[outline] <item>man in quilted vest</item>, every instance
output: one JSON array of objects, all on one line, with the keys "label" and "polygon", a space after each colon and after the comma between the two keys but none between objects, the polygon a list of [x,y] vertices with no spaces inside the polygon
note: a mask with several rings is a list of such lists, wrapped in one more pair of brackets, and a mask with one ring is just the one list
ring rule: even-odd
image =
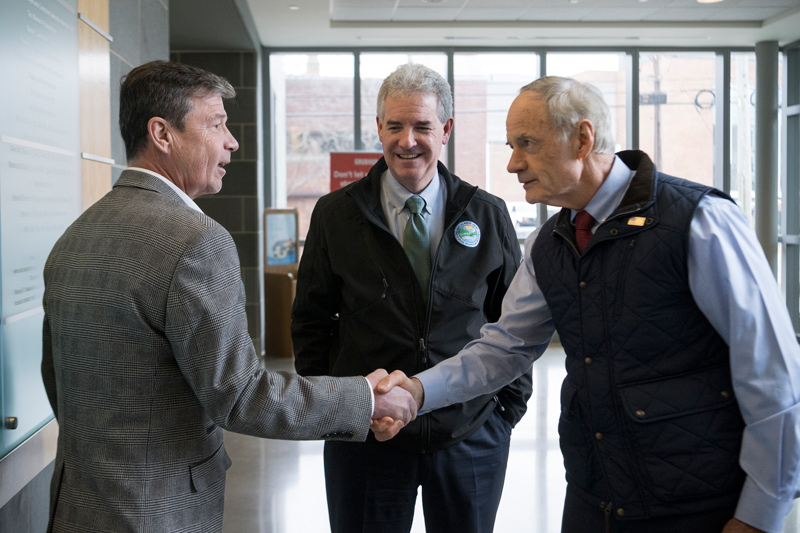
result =
[{"label": "man in quilted vest", "polygon": [[526,239],[525,259],[505,297],[500,320],[482,327],[481,336],[454,357],[410,380],[397,371],[378,387],[399,384],[411,391],[425,412],[495,389],[529,369],[557,331],[567,356],[559,431],[568,484],[562,527],[563,533],[626,532],[669,533],[688,530],[693,533],[778,532],[797,492],[800,462],[800,352],[791,323],[767,261],[742,211],[723,192],[661,173],[643,151],[614,152],[609,111],[599,90],[568,78],[545,77],[522,88],[507,117],[507,140],[512,152],[507,170],[518,175],[529,203],[545,203],[564,208]]}]

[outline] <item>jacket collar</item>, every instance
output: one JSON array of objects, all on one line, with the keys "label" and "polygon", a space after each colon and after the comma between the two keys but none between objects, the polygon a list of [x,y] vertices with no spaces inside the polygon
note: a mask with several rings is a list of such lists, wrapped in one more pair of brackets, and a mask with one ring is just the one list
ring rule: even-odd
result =
[{"label": "jacket collar", "polygon": [[[658,178],[655,166],[645,152],[635,150],[618,152],[617,155],[628,168],[634,169],[635,173],[627,190],[620,203],[605,221],[610,221],[619,216],[630,214],[647,209],[655,203],[656,182]],[[558,224],[566,226],[570,225],[571,210],[564,207],[558,216]]]},{"label": "jacket collar", "polygon": [[126,169],[120,175],[113,187],[113,188],[122,187],[138,188],[155,192],[162,194],[179,203],[185,204],[178,194],[173,191],[169,186],[156,177],[144,172],[134,170]]},{"label": "jacket collar", "polygon": [[609,219],[620,214],[629,213],[645,209],[655,202],[656,183],[658,178],[655,165],[646,153],[637,150],[617,152],[621,160],[630,168],[636,171],[630,185],[619,206]]},{"label": "jacket collar", "polygon": [[[345,194],[350,196],[372,217],[383,226],[387,226],[386,218],[381,205],[381,177],[388,167],[382,156],[370,170],[364,178],[346,187]],[[458,215],[479,188],[469,184],[449,172],[443,163],[437,162],[437,168],[441,178],[446,185],[447,195],[445,207],[445,228],[449,225],[450,221]]]}]

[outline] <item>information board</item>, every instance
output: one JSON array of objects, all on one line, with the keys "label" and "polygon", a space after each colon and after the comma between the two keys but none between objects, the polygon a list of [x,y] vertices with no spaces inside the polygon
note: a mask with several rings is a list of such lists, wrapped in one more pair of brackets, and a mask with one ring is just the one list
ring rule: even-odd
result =
[{"label": "information board", "polygon": [[0,4],[0,32],[3,36],[3,45],[0,49],[0,69],[5,80],[0,85],[0,296],[0,388],[0,409],[4,421],[0,430],[0,458],[53,418],[40,375],[43,282],[42,275],[44,263],[55,241],[80,212],[80,156],[77,0],[3,0]]}]

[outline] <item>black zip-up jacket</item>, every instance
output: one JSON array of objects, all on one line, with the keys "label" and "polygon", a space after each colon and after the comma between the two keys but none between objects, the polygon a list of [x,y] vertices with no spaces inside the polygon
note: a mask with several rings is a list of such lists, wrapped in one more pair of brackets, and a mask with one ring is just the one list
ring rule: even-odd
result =
[{"label": "black zip-up jacket", "polygon": [[[399,369],[411,376],[456,354],[467,343],[478,336],[482,324],[499,319],[502,299],[520,263],[520,251],[513,225],[503,201],[449,173],[440,162],[437,168],[446,185],[445,227],[432,267],[427,305],[402,245],[390,231],[381,205],[380,182],[387,165],[382,157],[363,179],[321,198],[314,209],[298,273],[297,292],[292,314],[292,331],[296,369],[301,375],[365,375],[378,368]],[[420,416],[385,445],[398,446],[411,451],[433,451],[453,445],[477,431],[496,407],[512,427],[523,416],[531,390],[530,372],[497,392]],[[457,229],[461,222],[473,222],[480,230],[479,242],[474,247],[458,242]]]}]

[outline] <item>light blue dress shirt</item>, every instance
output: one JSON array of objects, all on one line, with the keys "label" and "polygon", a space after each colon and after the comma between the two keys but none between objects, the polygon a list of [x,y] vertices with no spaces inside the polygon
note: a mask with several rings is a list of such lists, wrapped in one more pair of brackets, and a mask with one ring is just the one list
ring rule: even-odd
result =
[{"label": "light blue dress shirt", "polygon": [[[734,390],[745,422],[740,462],[747,475],[735,516],[746,523],[769,532],[780,532],[785,515],[800,492],[800,351],[788,313],[763,252],[745,216],[736,205],[725,199],[706,196],[699,204],[690,227],[688,265],[690,289],[698,306],[729,346]],[[416,376],[424,386],[425,400],[421,413],[495,391],[528,370],[533,362],[544,352],[554,331],[552,317],[537,282],[531,258],[531,250],[539,231],[538,227],[526,240],[524,259],[504,299],[500,321],[483,326],[480,338],[470,343],[457,355]],[[610,174],[586,208],[597,221],[603,221],[618,206],[634,175],[617,156]]]},{"label": "light blue dress shirt", "polygon": [[[410,216],[410,211],[405,208],[405,201],[413,195],[395,179],[387,169],[381,177],[381,202],[387,221],[389,229],[402,244],[405,227]],[[437,171],[431,182],[419,195],[425,200],[426,205],[423,211],[423,217],[428,225],[431,248],[431,264],[433,264],[444,229],[444,210],[447,192],[445,183]]]}]

